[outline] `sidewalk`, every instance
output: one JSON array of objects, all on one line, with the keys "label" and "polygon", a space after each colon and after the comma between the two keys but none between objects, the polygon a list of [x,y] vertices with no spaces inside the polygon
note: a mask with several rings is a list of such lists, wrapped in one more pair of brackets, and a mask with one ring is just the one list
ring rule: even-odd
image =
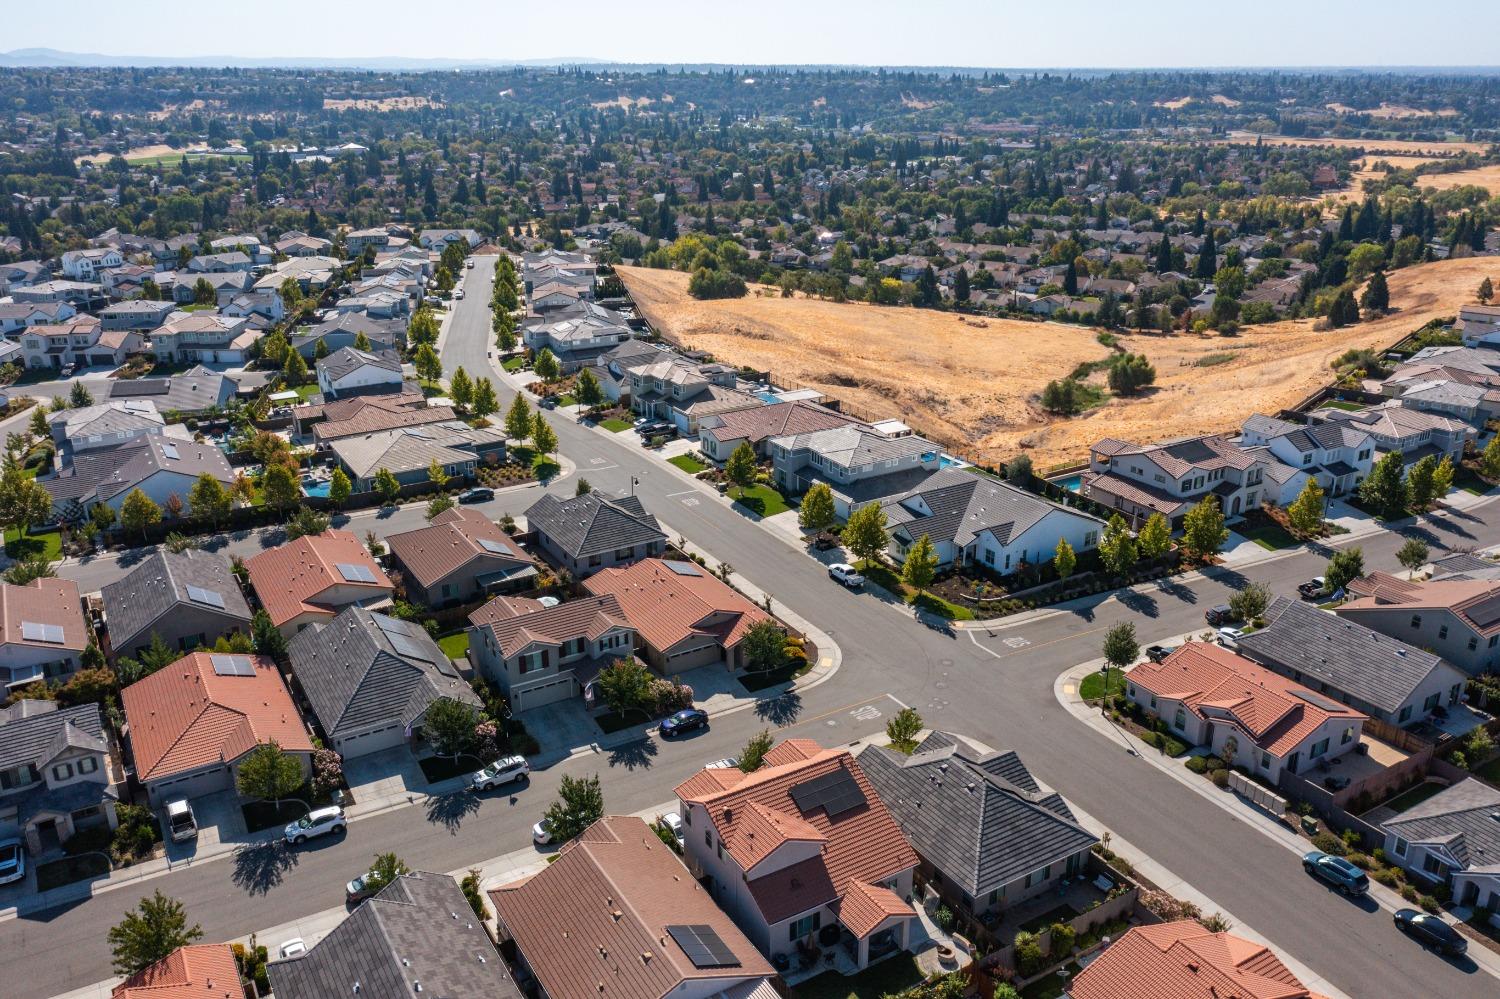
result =
[{"label": "sidewalk", "polygon": [[[1100,658],[1074,666],[1060,674],[1054,684],[1054,693],[1060,704],[1080,722],[1118,742],[1125,751],[1206,799],[1299,857],[1311,849],[1310,843],[1286,825],[1284,821],[1245,801],[1232,792],[1219,789],[1206,779],[1187,770],[1181,758],[1168,757],[1110,721],[1101,711],[1086,704],[1079,695],[1080,684],[1086,675],[1099,672],[1105,661]],[[1468,955],[1481,970],[1493,977],[1500,978],[1500,955],[1481,945],[1469,947]],[[1371,880],[1369,897],[1388,912],[1411,907],[1397,893]],[[1198,636],[1200,631],[1158,640],[1160,644],[1175,645]],[[1142,867],[1146,875],[1165,889],[1171,889]]]}]

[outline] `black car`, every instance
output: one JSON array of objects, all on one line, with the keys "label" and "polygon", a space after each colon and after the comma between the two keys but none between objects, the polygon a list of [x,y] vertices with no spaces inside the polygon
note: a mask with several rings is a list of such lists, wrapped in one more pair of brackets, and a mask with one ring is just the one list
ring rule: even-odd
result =
[{"label": "black car", "polygon": [[1173,652],[1176,648],[1160,645],[1149,646],[1145,651],[1149,660],[1156,663],[1160,663]]},{"label": "black car", "polygon": [[668,738],[707,727],[709,718],[706,712],[700,709],[692,708],[679,711],[667,718],[662,720],[659,726],[659,732],[663,737]]},{"label": "black car", "polygon": [[557,408],[558,402],[555,396],[546,396],[541,398],[538,404],[541,409],[553,410]]},{"label": "black car", "polygon": [[1234,620],[1233,610],[1226,604],[1211,607],[1205,614],[1205,618],[1208,624],[1216,627],[1227,624]]},{"label": "black car", "polygon": [[1403,908],[1394,913],[1394,923],[1398,929],[1417,940],[1425,947],[1430,947],[1447,956],[1459,956],[1467,952],[1467,940],[1451,926],[1437,916],[1409,908]]},{"label": "black car", "polygon": [[494,499],[494,490],[487,487],[473,487],[459,494],[458,501],[464,504],[470,504],[490,501]]}]

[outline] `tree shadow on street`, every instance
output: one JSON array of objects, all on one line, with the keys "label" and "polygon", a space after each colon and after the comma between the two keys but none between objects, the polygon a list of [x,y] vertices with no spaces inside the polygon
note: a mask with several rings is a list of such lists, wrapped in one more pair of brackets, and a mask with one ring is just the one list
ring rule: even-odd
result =
[{"label": "tree shadow on street", "polygon": [[444,826],[451,835],[456,835],[464,819],[479,810],[480,802],[477,796],[464,790],[441,795],[435,795],[428,798],[426,812],[427,822]]},{"label": "tree shadow on street", "polygon": [[279,840],[244,845],[235,851],[232,879],[235,885],[251,894],[264,895],[282,882],[287,872],[299,862],[299,853],[289,848]]},{"label": "tree shadow on street", "polygon": [[796,721],[803,707],[800,695],[796,690],[789,690],[778,695],[757,702],[755,709],[756,717],[779,727],[783,727]]},{"label": "tree shadow on street", "polygon": [[628,770],[650,767],[654,762],[658,749],[656,742],[649,738],[644,738],[613,748],[609,754],[609,766],[622,766]]}]

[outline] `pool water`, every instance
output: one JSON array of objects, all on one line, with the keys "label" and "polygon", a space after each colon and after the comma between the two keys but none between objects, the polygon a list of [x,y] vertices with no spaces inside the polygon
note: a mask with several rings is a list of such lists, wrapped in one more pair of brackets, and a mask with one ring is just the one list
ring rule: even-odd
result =
[{"label": "pool water", "polygon": [[1068,491],[1079,492],[1081,488],[1081,473],[1056,480],[1053,480],[1054,484]]},{"label": "pool water", "polygon": [[304,494],[310,497],[327,499],[330,494],[331,484],[329,480],[321,480],[304,477],[302,481],[302,486]]}]

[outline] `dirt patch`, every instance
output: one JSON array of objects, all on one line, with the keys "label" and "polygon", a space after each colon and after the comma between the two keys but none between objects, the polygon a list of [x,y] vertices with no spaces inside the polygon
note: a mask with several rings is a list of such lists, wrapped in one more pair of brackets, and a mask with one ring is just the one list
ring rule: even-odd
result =
[{"label": "dirt patch", "polygon": [[[206,150],[210,148],[208,144],[200,142],[180,148],[175,148],[165,144],[157,144],[129,149],[123,156],[128,161],[152,159],[187,152]],[[99,153],[76,158],[75,163],[80,165],[84,163],[105,164],[116,155],[112,153]]]},{"label": "dirt patch", "polygon": [[[613,107],[629,110],[633,107],[645,107],[655,103],[651,97],[633,97],[622,95],[610,101],[600,102],[594,102],[591,107],[601,110]],[[668,101],[671,98],[663,98]]]},{"label": "dirt patch", "polygon": [[1079,363],[1109,356],[1089,328],[991,318],[983,330],[936,311],[781,298],[778,293],[721,301],[696,301],[686,294],[687,274],[622,267],[619,271],[643,315],[665,336],[684,346],[708,351],[723,361],[771,371],[779,383],[820,388],[863,419],[900,417],[929,436],[986,463],[1003,462],[1025,447],[1041,469],[1076,460],[1100,437],[1113,436],[1143,442],[1232,429],[1253,412],[1271,412],[1292,405],[1331,380],[1330,360],[1351,348],[1385,349],[1434,317],[1455,315],[1486,276],[1500,282],[1500,259],[1467,257],[1392,272],[1389,283],[1396,314],[1338,331],[1316,332],[1313,320],[1288,321],[1248,328],[1237,338],[1189,335],[1121,337],[1124,349],[1145,353],[1159,371],[1156,387],[1136,399],[1114,399],[1078,418],[1052,421],[1033,404],[1045,382],[1064,376]]},{"label": "dirt patch", "polygon": [[388,112],[429,108],[440,108],[444,106],[441,102],[435,102],[426,97],[416,96],[400,96],[375,99],[360,98],[356,99],[336,99],[324,98],[323,103],[323,110],[357,110],[383,112]]},{"label": "dirt patch", "polygon": [[901,96],[901,102],[904,107],[915,110],[926,110],[938,106],[938,102],[920,100],[913,95],[903,92]]},{"label": "dirt patch", "polygon": [[1341,115],[1365,115],[1376,120],[1404,120],[1426,118],[1447,118],[1456,117],[1458,113],[1456,109],[1427,110],[1382,102],[1378,107],[1371,109],[1359,109],[1339,103],[1325,104],[1327,109]]},{"label": "dirt patch", "polygon": [[1186,96],[1168,101],[1159,101],[1153,102],[1154,106],[1172,110],[1180,110],[1193,102],[1194,98],[1190,96]]},{"label": "dirt patch", "polygon": [[1232,131],[1226,138],[1215,141],[1238,144],[1253,144],[1258,141],[1267,145],[1316,146],[1359,148],[1370,154],[1386,153],[1396,155],[1441,156],[1467,152],[1484,153],[1487,147],[1484,143],[1466,142],[1428,142],[1408,140],[1335,138],[1331,137],[1315,138],[1269,135],[1245,131]]},{"label": "dirt patch", "polygon": [[1212,102],[1221,106],[1231,108],[1240,106],[1242,102],[1221,94],[1216,94],[1211,97]]}]

